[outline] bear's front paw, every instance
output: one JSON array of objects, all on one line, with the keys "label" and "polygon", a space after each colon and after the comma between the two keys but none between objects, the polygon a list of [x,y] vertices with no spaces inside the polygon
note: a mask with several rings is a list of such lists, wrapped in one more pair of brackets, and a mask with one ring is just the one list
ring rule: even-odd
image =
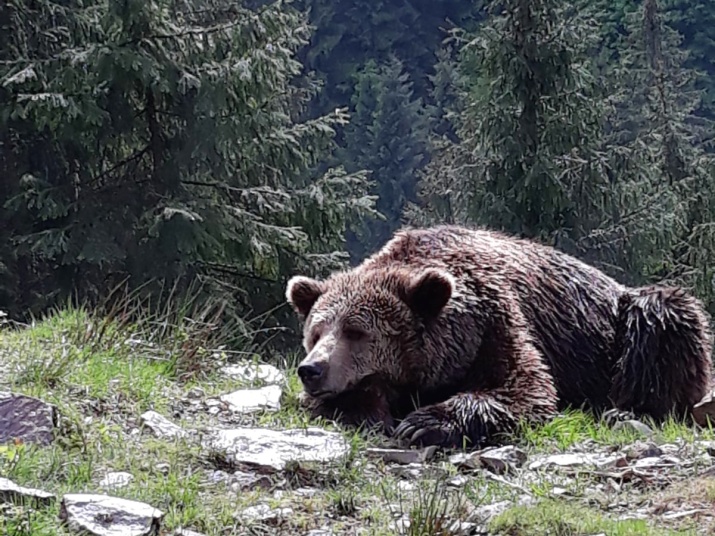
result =
[{"label": "bear's front paw", "polygon": [[459,434],[454,422],[443,412],[434,407],[415,410],[406,416],[393,432],[393,437],[399,442],[411,446],[425,447],[429,446],[448,447],[459,447],[461,443],[461,434]]}]

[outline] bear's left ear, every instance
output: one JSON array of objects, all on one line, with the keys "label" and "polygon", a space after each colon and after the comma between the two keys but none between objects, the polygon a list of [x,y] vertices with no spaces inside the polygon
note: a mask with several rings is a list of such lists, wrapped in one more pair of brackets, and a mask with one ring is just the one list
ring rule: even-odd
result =
[{"label": "bear's left ear", "polygon": [[324,292],[323,286],[319,281],[303,276],[294,276],[288,281],[286,289],[286,298],[296,312],[303,317],[307,317],[311,309],[317,300]]},{"label": "bear's left ear", "polygon": [[453,276],[447,272],[430,268],[425,271],[408,282],[404,289],[403,299],[415,313],[421,316],[427,320],[437,317],[448,302],[454,292],[455,284]]}]

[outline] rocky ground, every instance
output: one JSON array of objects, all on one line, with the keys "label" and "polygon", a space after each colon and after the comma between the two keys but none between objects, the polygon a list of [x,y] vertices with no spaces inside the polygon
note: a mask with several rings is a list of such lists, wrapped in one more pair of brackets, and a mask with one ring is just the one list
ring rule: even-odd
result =
[{"label": "rocky ground", "polygon": [[[250,357],[187,347],[191,332],[158,330],[141,325],[122,325],[71,310],[29,327],[6,324],[0,333],[0,530],[6,535],[231,535],[235,534],[346,535],[437,535],[500,534],[513,536],[548,535],[712,534],[715,530],[715,435],[711,430],[670,423],[660,427],[622,418],[597,422],[582,413],[569,413],[540,428],[526,428],[507,446],[470,453],[398,449],[385,438],[344,431],[327,422],[310,422],[297,406],[298,383],[290,367],[260,364]],[[195,363],[200,361],[205,367],[187,366],[186,355]]]}]

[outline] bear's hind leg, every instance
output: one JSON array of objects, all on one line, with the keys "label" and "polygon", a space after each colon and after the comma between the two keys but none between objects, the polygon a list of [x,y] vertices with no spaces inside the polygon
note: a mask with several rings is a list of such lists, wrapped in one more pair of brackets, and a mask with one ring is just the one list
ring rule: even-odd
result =
[{"label": "bear's hind leg", "polygon": [[711,336],[708,319],[700,302],[679,288],[645,287],[630,291],[620,298],[616,328],[614,350],[616,359],[611,398],[616,408],[647,416],[659,421],[670,415],[681,418],[689,413],[693,405],[701,400],[711,385]]}]

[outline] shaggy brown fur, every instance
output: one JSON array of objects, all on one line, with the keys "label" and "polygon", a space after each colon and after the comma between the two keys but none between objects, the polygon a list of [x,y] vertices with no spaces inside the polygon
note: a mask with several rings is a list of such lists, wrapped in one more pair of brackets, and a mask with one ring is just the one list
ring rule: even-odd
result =
[{"label": "shaggy brown fur", "polygon": [[476,447],[495,442],[499,433],[511,431],[519,418],[541,422],[568,405],[601,411],[612,406],[661,419],[670,414],[682,415],[705,394],[710,380],[711,337],[708,319],[700,303],[677,288],[626,288],[596,269],[552,248],[489,231],[450,226],[399,231],[383,248],[354,269],[334,274],[324,282],[297,275],[289,282],[285,296],[304,321],[304,346],[308,353],[298,370],[304,385],[303,403],[315,414],[355,425],[380,425],[409,444],[463,446],[465,441]]}]

